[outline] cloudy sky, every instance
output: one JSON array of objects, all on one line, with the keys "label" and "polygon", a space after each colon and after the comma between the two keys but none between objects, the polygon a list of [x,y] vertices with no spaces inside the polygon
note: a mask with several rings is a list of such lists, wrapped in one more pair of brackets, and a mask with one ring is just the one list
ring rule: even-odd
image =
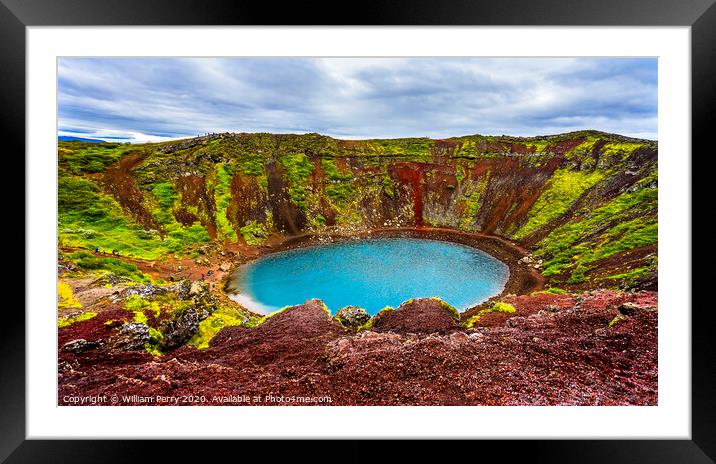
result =
[{"label": "cloudy sky", "polygon": [[593,129],[650,139],[657,139],[657,59],[647,58],[518,58],[100,58],[60,58],[59,63],[58,101],[59,135],[64,135],[136,142],[164,140],[214,132],[319,133],[345,139],[415,137],[440,138],[471,134],[545,135],[584,129]]}]

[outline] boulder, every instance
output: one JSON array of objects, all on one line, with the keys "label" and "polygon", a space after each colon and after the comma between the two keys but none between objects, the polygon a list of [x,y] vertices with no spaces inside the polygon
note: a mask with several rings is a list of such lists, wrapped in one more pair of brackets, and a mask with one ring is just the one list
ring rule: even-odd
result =
[{"label": "boulder", "polygon": [[161,350],[168,350],[175,349],[185,344],[198,330],[200,320],[198,312],[195,307],[191,307],[181,312],[181,314],[173,320],[164,322],[161,327],[163,335],[161,346]]},{"label": "boulder", "polygon": [[630,302],[625,302],[618,307],[618,310],[622,315],[631,316],[635,315],[641,311],[653,311],[658,308],[651,306],[643,306],[636,303]]},{"label": "boulder", "polygon": [[122,325],[117,333],[107,340],[107,348],[114,351],[131,351],[144,350],[144,345],[150,341],[149,327],[146,324],[137,322],[129,322]]},{"label": "boulder", "polygon": [[170,290],[169,288],[150,284],[141,285],[130,287],[123,291],[122,297],[126,298],[132,295],[137,295],[143,298],[147,298],[155,296],[166,293]]},{"label": "boulder", "polygon": [[219,269],[223,272],[227,272],[231,270],[231,263],[227,262],[223,262],[219,267]]},{"label": "boulder", "polygon": [[58,272],[62,273],[63,272],[67,272],[76,271],[78,267],[71,262],[65,262],[63,263],[58,263],[57,268],[58,268]]},{"label": "boulder", "polygon": [[64,344],[61,349],[66,352],[79,353],[94,349],[100,346],[102,344],[98,341],[88,341],[84,339],[75,339]]},{"label": "boulder", "polygon": [[200,289],[198,294],[195,294],[193,299],[194,305],[184,310],[172,320],[163,322],[161,326],[161,330],[163,337],[161,344],[161,350],[169,350],[177,348],[183,345],[197,333],[201,321],[205,319],[216,309],[217,305],[216,301],[212,298],[208,291],[208,285],[198,282],[194,282],[194,284],[200,284],[202,287],[194,287],[195,290]]},{"label": "boulder", "polygon": [[191,297],[190,293],[192,282],[183,278],[182,280],[175,284],[170,287],[171,291],[175,292],[178,297],[182,300],[186,300]]},{"label": "boulder", "polygon": [[348,306],[340,309],[335,315],[335,319],[345,327],[353,329],[356,329],[366,323],[370,320],[370,316],[365,309],[355,306]]},{"label": "boulder", "polygon": [[200,281],[195,281],[190,284],[188,295],[191,296],[197,296],[202,295],[208,292],[208,284]]}]

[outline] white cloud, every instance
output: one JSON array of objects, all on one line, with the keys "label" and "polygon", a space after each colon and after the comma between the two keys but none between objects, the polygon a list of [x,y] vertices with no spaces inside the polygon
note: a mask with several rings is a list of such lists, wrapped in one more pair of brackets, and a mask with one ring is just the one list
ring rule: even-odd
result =
[{"label": "white cloud", "polygon": [[345,138],[405,137],[416,136],[446,137],[471,133],[533,135],[583,129],[595,129],[656,139],[656,61],[651,59],[507,58],[205,58],[155,58],[139,59],[117,58],[70,58],[59,61],[59,126],[62,131],[86,134],[104,133],[134,141],[170,138],[219,131],[300,133],[315,132]]}]

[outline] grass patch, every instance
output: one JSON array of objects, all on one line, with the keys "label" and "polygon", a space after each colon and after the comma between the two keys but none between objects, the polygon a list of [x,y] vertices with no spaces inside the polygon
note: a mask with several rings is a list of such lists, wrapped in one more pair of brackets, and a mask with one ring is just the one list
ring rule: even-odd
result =
[{"label": "grass patch", "polygon": [[108,143],[95,143],[83,145],[72,143],[60,143],[59,157],[58,162],[59,167],[75,175],[97,173],[102,172],[111,165],[119,161],[123,155],[133,150],[133,148],[123,145]]},{"label": "grass patch", "polygon": [[78,267],[84,270],[96,271],[98,270],[107,271],[116,275],[129,278],[132,282],[147,283],[151,282],[151,278],[139,270],[135,264],[125,262],[117,258],[107,258],[92,254],[88,252],[80,251],[67,255]]}]

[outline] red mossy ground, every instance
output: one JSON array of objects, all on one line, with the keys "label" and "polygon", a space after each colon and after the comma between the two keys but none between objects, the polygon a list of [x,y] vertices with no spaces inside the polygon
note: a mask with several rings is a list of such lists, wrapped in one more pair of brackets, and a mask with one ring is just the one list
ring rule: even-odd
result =
[{"label": "red mossy ground", "polygon": [[[595,291],[577,296],[546,294],[526,295],[504,299],[515,306],[517,313],[484,315],[476,328],[468,330],[456,327],[446,330],[445,309],[431,300],[417,300],[412,307],[391,312],[391,318],[372,330],[352,334],[333,321],[319,302],[312,301],[277,314],[256,328],[232,327],[223,329],[204,350],[183,347],[157,358],[145,353],[110,353],[97,349],[77,354],[60,350],[58,403],[67,405],[72,395],[204,396],[199,404],[220,405],[222,397],[246,395],[264,398],[258,404],[305,404],[301,402],[265,402],[265,398],[329,397],[334,405],[657,405],[657,310],[644,309],[608,328],[623,301],[632,301],[647,309],[656,307],[656,292],[627,294],[610,291]],[[63,330],[78,334],[91,320],[60,330],[61,340],[68,339]],[[144,404],[140,398],[121,400],[116,404]]]}]

